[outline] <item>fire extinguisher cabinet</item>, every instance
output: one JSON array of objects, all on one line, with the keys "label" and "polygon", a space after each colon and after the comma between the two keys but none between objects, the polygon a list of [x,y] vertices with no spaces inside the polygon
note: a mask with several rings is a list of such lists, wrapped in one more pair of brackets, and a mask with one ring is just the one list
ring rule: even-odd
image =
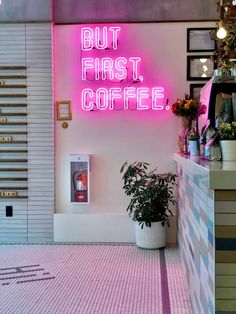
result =
[{"label": "fire extinguisher cabinet", "polygon": [[71,154],[70,157],[70,178],[71,194],[70,192],[71,203],[83,204],[87,204],[89,203],[90,187],[90,155],[86,154]]}]

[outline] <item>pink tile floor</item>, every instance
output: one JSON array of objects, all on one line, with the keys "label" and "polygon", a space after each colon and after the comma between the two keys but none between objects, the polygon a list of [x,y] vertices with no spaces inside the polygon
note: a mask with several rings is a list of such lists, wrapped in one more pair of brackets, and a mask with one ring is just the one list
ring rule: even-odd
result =
[{"label": "pink tile floor", "polygon": [[161,255],[159,250],[142,250],[133,245],[80,244],[76,245],[0,245],[0,313],[7,314],[29,314],[46,313],[65,314],[70,313],[91,314],[192,314],[191,310],[186,280],[178,254],[177,249],[169,248],[165,250],[165,263],[167,267],[166,286],[169,295],[163,295],[163,279]]}]

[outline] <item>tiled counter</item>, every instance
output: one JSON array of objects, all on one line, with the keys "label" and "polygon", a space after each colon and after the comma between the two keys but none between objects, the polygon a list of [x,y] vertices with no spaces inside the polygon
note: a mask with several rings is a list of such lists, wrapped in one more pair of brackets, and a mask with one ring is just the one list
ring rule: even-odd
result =
[{"label": "tiled counter", "polygon": [[181,256],[185,267],[189,285],[192,304],[194,314],[204,313],[236,313],[236,162],[210,162],[202,160],[198,157],[190,158],[189,156],[174,154],[174,160],[176,161],[178,178],[178,243]]}]

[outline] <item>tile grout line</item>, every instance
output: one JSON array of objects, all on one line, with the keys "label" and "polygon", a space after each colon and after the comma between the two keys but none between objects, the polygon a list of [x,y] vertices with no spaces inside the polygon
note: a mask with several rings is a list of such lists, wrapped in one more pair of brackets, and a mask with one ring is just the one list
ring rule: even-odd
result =
[{"label": "tile grout line", "polygon": [[160,264],[161,280],[161,284],[162,302],[162,312],[165,314],[171,314],[170,306],[169,291],[168,285],[167,270],[165,256],[164,249],[161,249],[159,250],[160,254]]}]

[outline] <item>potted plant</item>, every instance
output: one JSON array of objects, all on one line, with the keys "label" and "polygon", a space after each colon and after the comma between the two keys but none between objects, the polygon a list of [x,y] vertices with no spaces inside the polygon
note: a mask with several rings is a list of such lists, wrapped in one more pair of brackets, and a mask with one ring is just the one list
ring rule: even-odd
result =
[{"label": "potted plant", "polygon": [[122,166],[120,171],[123,175],[122,179],[124,184],[123,187],[126,195],[131,196],[131,200],[127,208],[129,215],[135,223],[136,243],[138,247],[153,249],[164,247],[166,243],[165,236],[165,225],[169,226],[169,217],[172,213],[169,207],[172,204],[177,204],[173,193],[173,189],[175,185],[176,175],[171,173],[158,174],[156,169],[148,171],[149,164],[145,162],[134,162],[129,165],[126,161]]},{"label": "potted plant", "polygon": [[222,154],[222,160],[225,161],[235,161],[236,159],[236,124],[234,123],[223,123],[219,125],[220,143]]},{"label": "potted plant", "polygon": [[192,129],[188,134],[188,149],[191,156],[199,156],[200,153],[199,148],[198,135],[195,129]]}]

